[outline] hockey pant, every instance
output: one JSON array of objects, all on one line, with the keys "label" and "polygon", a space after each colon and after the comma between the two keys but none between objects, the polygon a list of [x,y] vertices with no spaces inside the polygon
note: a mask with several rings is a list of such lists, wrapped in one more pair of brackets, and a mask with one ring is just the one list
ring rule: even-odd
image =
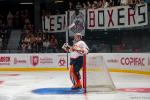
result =
[{"label": "hockey pant", "polygon": [[71,65],[70,70],[70,78],[73,84],[73,86],[77,87],[75,86],[81,86],[80,78],[81,80],[79,72],[75,72],[74,67],[74,65]]}]

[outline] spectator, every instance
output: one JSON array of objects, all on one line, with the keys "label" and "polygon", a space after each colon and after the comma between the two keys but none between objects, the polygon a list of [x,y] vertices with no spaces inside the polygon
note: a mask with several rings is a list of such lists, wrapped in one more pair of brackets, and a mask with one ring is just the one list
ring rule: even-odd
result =
[{"label": "spectator", "polygon": [[14,16],[14,26],[17,30],[19,27],[19,19],[20,21],[19,11],[17,11]]},{"label": "spectator", "polygon": [[110,7],[109,6],[109,2],[106,0],[104,0],[104,8]]},{"label": "spectator", "polygon": [[93,44],[91,48],[91,52],[97,52],[97,45],[95,44]]},{"label": "spectator", "polygon": [[30,22],[29,18],[25,18],[24,23],[25,21],[25,25],[30,24]]},{"label": "spectator", "polygon": [[135,0],[136,3],[139,4],[143,1],[141,0]]},{"label": "spectator", "polygon": [[30,18],[29,13],[29,12],[26,8],[25,10],[25,15],[24,13],[25,18],[29,18],[28,19]]},{"label": "spectator", "polygon": [[13,26],[13,16],[11,12],[9,11],[8,15],[7,16],[7,23],[9,28],[12,28]]},{"label": "spectator", "polygon": [[21,49],[23,53],[24,52],[25,54],[26,50],[26,43],[23,42],[21,45]]},{"label": "spectator", "polygon": [[137,0],[133,0],[131,1],[133,5],[134,5],[138,4],[138,1]]},{"label": "spectator", "polygon": [[128,0],[128,3],[130,7],[134,10],[135,10],[136,4],[136,0]]},{"label": "spectator", "polygon": [[109,5],[110,7],[114,6],[114,2],[111,0],[109,1]]},{"label": "spectator", "polygon": [[46,16],[46,14],[45,10],[42,10],[41,14],[42,13],[41,15],[44,16],[42,17]]},{"label": "spectator", "polygon": [[95,9],[99,6],[98,5],[97,1],[94,1],[92,5],[92,8]]},{"label": "spectator", "polygon": [[48,40],[45,40],[43,43],[43,50],[44,52],[48,52],[48,47],[49,49],[50,44]]},{"label": "spectator", "polygon": [[88,0],[87,4],[87,8],[92,8],[92,6],[90,2]]},{"label": "spectator", "polygon": [[3,20],[3,17],[0,13],[0,20]]},{"label": "spectator", "polygon": [[32,43],[36,42],[35,36],[32,34],[31,35],[31,44],[34,44]]},{"label": "spectator", "polygon": [[46,38],[46,36],[43,32],[42,36],[42,40],[44,41],[48,40]]},{"label": "spectator", "polygon": [[32,53],[37,53],[38,51],[38,46],[36,41],[34,42],[33,42],[31,47],[32,49]]},{"label": "spectator", "polygon": [[26,33],[30,33],[27,31],[31,31],[33,28],[33,27],[30,23],[28,23],[24,25],[24,30],[28,32]]},{"label": "spectator", "polygon": [[2,18],[4,18],[3,15],[0,14],[0,24],[2,24],[4,19]]},{"label": "spectator", "polygon": [[73,10],[73,5],[71,1],[69,3],[69,10]]},{"label": "spectator", "polygon": [[120,4],[120,0],[112,0],[112,1],[114,5],[115,6],[119,6]]},{"label": "spectator", "polygon": [[86,9],[87,7],[87,6],[84,2],[83,4],[83,8]]},{"label": "spectator", "polygon": [[3,45],[3,40],[1,36],[0,38],[0,51],[2,49]]},{"label": "spectator", "polygon": [[6,39],[8,38],[7,33],[7,28],[5,24],[2,24],[1,31],[2,36],[3,34],[3,38],[7,38]]},{"label": "spectator", "polygon": [[53,52],[57,52],[57,46],[58,42],[54,35],[51,35],[50,44],[50,48],[51,48]]},{"label": "spectator", "polygon": [[103,1],[101,0],[99,0],[98,4],[98,8],[102,8],[103,6]]},{"label": "spectator", "polygon": [[21,11],[20,15],[21,19],[20,18],[21,27],[22,29],[25,23],[25,18],[24,11]]},{"label": "spectator", "polygon": [[82,9],[82,6],[80,2],[77,2],[76,9]]},{"label": "spectator", "polygon": [[29,43],[27,43],[26,47],[27,45],[26,49],[27,47],[27,52],[30,53],[31,53],[32,49],[30,41]]},{"label": "spectator", "polygon": [[42,50],[43,42],[41,37],[38,33],[37,38],[37,40],[36,40],[38,47],[38,52],[42,52]]},{"label": "spectator", "polygon": [[24,38],[24,42],[27,44],[31,42],[31,39],[29,35],[28,35]]},{"label": "spectator", "polygon": [[123,6],[128,5],[128,0],[121,0],[121,5]]},{"label": "spectator", "polygon": [[132,52],[141,52],[141,48],[134,48],[133,47]]}]

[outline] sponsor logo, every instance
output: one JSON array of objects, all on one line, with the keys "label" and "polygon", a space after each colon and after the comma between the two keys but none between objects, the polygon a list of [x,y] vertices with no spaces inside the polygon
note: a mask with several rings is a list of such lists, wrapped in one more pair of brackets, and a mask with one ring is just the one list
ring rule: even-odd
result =
[{"label": "sponsor logo", "polygon": [[65,59],[63,58],[64,57],[60,58],[59,63],[58,61],[59,66],[64,66],[66,63]]},{"label": "sponsor logo", "polygon": [[39,56],[30,56],[30,63],[34,66],[38,65],[39,61]]},{"label": "sponsor logo", "polygon": [[0,56],[0,62],[10,62],[10,57],[6,56]]},{"label": "sponsor logo", "polygon": [[150,58],[148,56],[148,66],[150,66]]},{"label": "sponsor logo", "polygon": [[10,57],[8,56],[0,56],[0,65],[10,65]]},{"label": "sponsor logo", "polygon": [[144,62],[145,58],[139,57],[122,57],[120,60],[121,65],[125,65],[134,66],[145,66]]},{"label": "sponsor logo", "polygon": [[28,62],[26,60],[22,60],[20,59],[14,58],[14,64],[19,64],[17,63],[24,64]]},{"label": "sponsor logo", "polygon": [[39,64],[49,64],[53,63],[53,58],[47,57],[43,57],[35,56],[31,56],[30,59],[30,63],[34,66],[38,65]]},{"label": "sponsor logo", "polygon": [[120,62],[116,59],[108,59],[107,62],[110,63],[117,63]]},{"label": "sponsor logo", "polygon": [[53,59],[49,57],[42,57],[44,58],[40,58],[40,63],[43,64],[48,64],[53,63]]}]

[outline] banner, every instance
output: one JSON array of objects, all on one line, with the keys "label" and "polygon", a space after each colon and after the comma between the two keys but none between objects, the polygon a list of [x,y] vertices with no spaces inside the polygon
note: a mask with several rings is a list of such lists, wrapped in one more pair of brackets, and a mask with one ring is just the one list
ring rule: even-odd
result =
[{"label": "banner", "polygon": [[76,32],[82,33],[83,37],[85,34],[85,29],[104,29],[123,28],[136,27],[146,25],[148,24],[148,17],[147,4],[145,3],[141,4],[137,4],[134,8],[129,6],[120,6],[104,8],[92,9],[85,9],[77,11],[68,11],[66,14],[60,15],[42,16],[42,25],[43,29],[48,31],[49,33],[60,32],[66,32],[68,28],[68,27],[65,26],[75,25],[69,29],[69,36],[73,36]]},{"label": "banner", "polygon": [[140,26],[146,25],[148,24],[147,11],[147,4],[138,4],[140,5],[136,5],[135,8],[132,8],[128,6],[121,6],[106,8],[92,9],[88,9],[87,14],[87,28],[90,29],[105,29],[120,28],[124,28]]},{"label": "banner", "polygon": [[11,68],[9,67],[14,68],[18,68],[16,67],[21,68],[43,68],[41,67],[46,68],[60,68],[58,67],[63,68],[61,67],[65,68],[64,67],[66,68],[67,63],[66,54],[60,53],[55,54],[51,53],[47,54],[1,54],[0,57],[0,68],[8,68],[6,67]]},{"label": "banner", "polygon": [[80,11],[69,11],[69,25],[70,25],[74,23],[74,26],[73,27],[69,29],[69,36],[74,36],[75,33],[81,33],[83,37],[85,34],[85,25],[86,13],[85,12],[87,11],[83,10],[78,10]]},{"label": "banner", "polygon": [[41,23],[46,24],[42,27],[46,29],[43,30],[47,30],[49,33],[58,32],[65,32],[66,30],[65,31],[66,25],[66,18],[65,14],[63,15],[57,15],[49,16],[45,16],[45,19],[41,20],[46,22],[45,23],[43,22]]},{"label": "banner", "polygon": [[[92,63],[92,61],[94,58],[99,60],[99,66],[101,63],[100,58],[98,57],[103,57],[104,60],[106,65],[104,66],[111,68],[119,69],[130,70],[136,70],[141,71],[150,72],[150,54],[146,53],[92,53],[87,55],[87,61],[85,62],[90,63]],[[98,64],[94,64],[97,65],[98,65]]]}]

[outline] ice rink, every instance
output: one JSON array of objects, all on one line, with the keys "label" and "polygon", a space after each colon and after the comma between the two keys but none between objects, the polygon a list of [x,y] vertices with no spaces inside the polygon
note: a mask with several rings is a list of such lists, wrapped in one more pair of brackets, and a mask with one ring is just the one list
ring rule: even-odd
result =
[{"label": "ice rink", "polygon": [[[112,78],[118,91],[114,93],[105,94],[103,93],[97,93],[77,94],[46,94],[44,95],[33,93],[32,90],[43,88],[69,88],[72,86],[70,81],[69,78],[69,73],[66,71],[51,71],[47,72],[0,72],[0,100],[150,100],[150,75],[143,75],[127,73],[111,73]],[[124,91],[122,90],[126,90],[126,92]]]}]

